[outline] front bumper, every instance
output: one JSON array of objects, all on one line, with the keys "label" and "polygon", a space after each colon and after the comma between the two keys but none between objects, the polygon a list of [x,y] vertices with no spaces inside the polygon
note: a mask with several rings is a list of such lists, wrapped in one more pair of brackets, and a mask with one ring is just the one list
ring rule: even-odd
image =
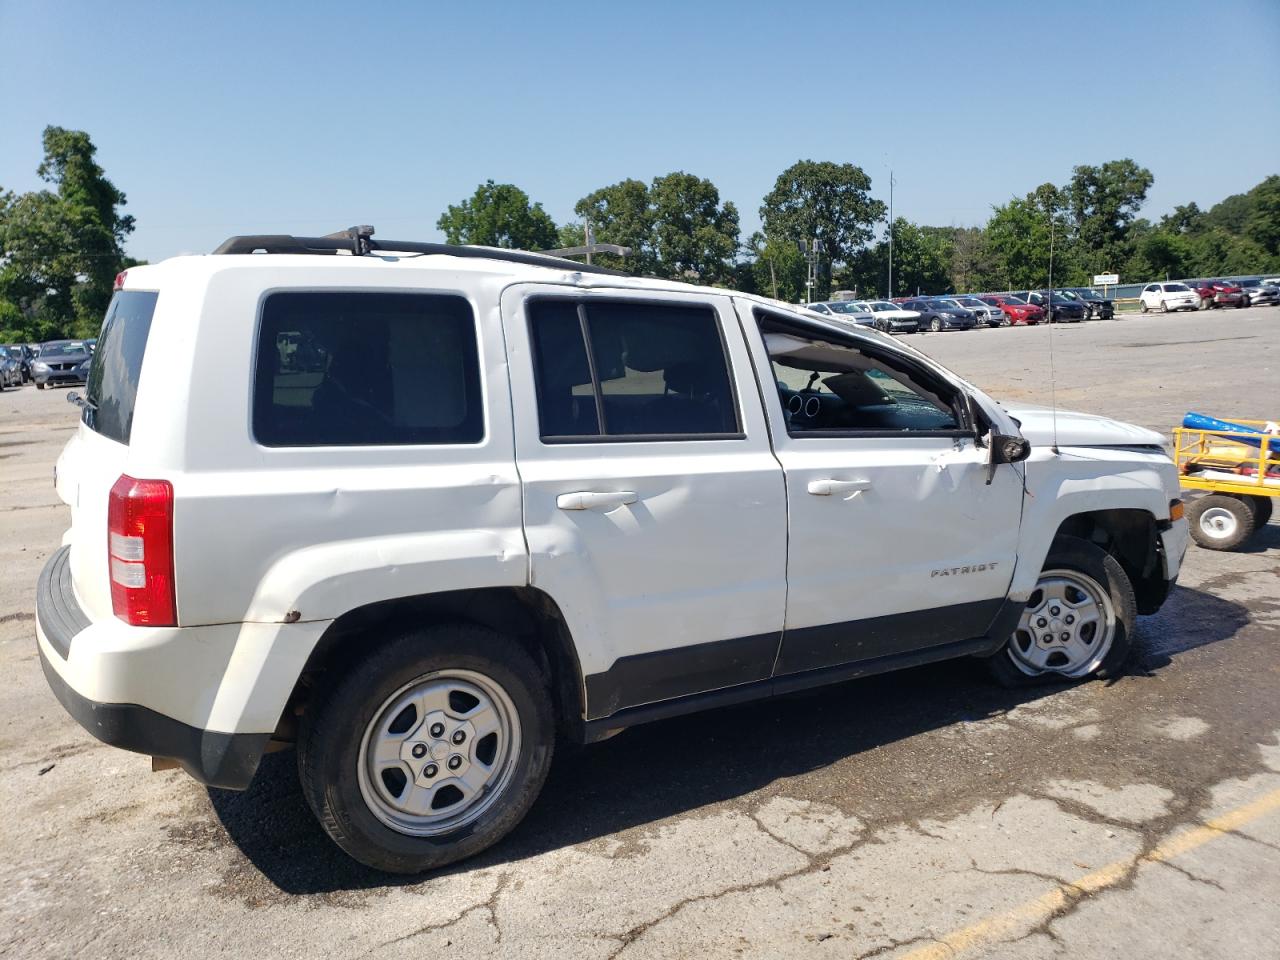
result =
[{"label": "front bumper", "polygon": [[38,384],[83,384],[87,382],[85,376],[74,371],[51,371],[49,372],[38,372],[34,374],[34,381]]},{"label": "front bumper", "polygon": [[[128,695],[129,690],[154,685],[173,695],[173,685],[164,681],[173,675],[164,661],[185,652],[174,643],[164,644],[164,631],[142,631],[145,640],[129,651],[94,637],[94,632],[109,633],[115,628],[138,630],[121,624],[93,625],[85,615],[74,595],[68,558],[70,547],[62,547],[50,559],[38,579],[36,605],[37,644],[45,676],[58,701],[77,722],[101,742],[126,750],[174,760],[198,781],[217,787],[242,790],[249,785],[271,734],[267,733],[230,733],[203,729],[136,702],[118,702],[115,697],[100,699],[77,688],[76,680]],[[217,679],[203,668],[213,665],[201,663],[201,644],[185,642],[186,674],[193,683],[205,689]],[[177,690],[178,696],[194,696],[193,692]],[[166,633],[179,634],[178,627]]]}]

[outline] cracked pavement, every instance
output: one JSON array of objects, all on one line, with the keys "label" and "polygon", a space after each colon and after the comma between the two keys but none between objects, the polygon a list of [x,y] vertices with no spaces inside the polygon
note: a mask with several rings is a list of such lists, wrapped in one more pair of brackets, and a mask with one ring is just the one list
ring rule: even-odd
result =
[{"label": "cracked pavement", "polygon": [[[389,878],[363,870],[330,845],[310,817],[294,778],[292,752],[269,755],[251,789],[240,795],[202,788],[177,770],[151,774],[146,758],[101,747],[67,718],[45,686],[34,650],[31,610],[35,577],[67,521],[49,483],[52,462],[76,418],[62,391],[0,393],[0,512],[8,534],[0,545],[0,770],[0,954],[13,958],[219,956],[358,957],[400,954],[549,958],[750,957],[929,958],[1280,957],[1280,523],[1273,523],[1242,553],[1218,554],[1191,547],[1179,587],[1159,615],[1140,619],[1130,671],[1116,681],[1010,692],[990,685],[974,662],[954,662],[636,728],[590,748],[562,748],[538,805],[508,840],[481,857],[425,878]],[[1277,308],[1232,312],[1230,339],[1211,334],[1227,320],[1196,316],[1136,319],[1054,329],[1059,403],[1167,429],[1189,408],[1224,417],[1278,415],[1247,407],[1247,398],[1274,396]],[[1047,329],[1012,329],[915,337],[911,341],[1000,397],[1047,402]],[[1232,370],[1232,397],[1219,402],[1210,371]]]}]

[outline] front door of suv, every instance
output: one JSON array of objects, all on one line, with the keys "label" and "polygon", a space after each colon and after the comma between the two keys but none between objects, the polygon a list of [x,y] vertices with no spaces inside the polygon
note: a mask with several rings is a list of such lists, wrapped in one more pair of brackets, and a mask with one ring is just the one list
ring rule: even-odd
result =
[{"label": "front door of suv", "polygon": [[750,361],[728,297],[591,290],[544,285],[508,287],[501,303],[513,391],[517,465],[521,477],[531,584],[555,601],[569,625],[584,675],[589,719],[609,716],[622,709],[765,679],[771,674],[779,645],[785,606],[786,506],[781,467],[773,455]]},{"label": "front door of suv", "polygon": [[988,449],[977,447],[957,385],[897,346],[824,333],[786,316],[743,304],[743,320],[765,391],[775,450],[785,472],[789,515],[787,612],[777,676],[887,657],[983,636],[1003,604],[1015,563],[1022,502],[1021,466],[1000,466],[987,484]]}]

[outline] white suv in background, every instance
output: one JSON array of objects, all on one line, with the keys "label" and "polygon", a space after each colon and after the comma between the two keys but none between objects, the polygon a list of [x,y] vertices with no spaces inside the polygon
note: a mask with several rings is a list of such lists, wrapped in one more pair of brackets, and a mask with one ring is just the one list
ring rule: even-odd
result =
[{"label": "white suv in background", "polygon": [[558,737],[588,743],[639,723],[947,658],[981,656],[1001,683],[1020,684],[1113,676],[1124,667],[1136,616],[1161,607],[1188,544],[1177,474],[1156,433],[1100,417],[1002,405],[925,356],[890,339],[763,298],[669,281],[638,279],[552,257],[483,248],[373,240],[368,227],[324,238],[234,237],[212,254],[132,268],[118,278],[90,371],[79,428],[57,461],[56,484],[73,522],[38,580],[36,632],[44,673],[61,703],[91,734],[112,745],[172,760],[209,785],[246,788],[269,745],[295,744],[303,791],[324,830],[355,859],[385,871],[418,872],[476,853],[503,837],[526,813],[544,782]]},{"label": "white suv in background", "polygon": [[1182,310],[1199,310],[1201,305],[1200,295],[1186,284],[1177,282],[1149,283],[1140,293],[1140,311],[1145,313],[1153,309],[1158,309],[1163,312]]}]

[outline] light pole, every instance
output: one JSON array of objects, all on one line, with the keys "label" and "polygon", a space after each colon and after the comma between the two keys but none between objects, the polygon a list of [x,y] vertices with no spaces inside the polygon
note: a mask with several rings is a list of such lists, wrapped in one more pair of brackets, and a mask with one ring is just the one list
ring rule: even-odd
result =
[{"label": "light pole", "polygon": [[889,230],[888,261],[888,297],[891,301],[893,297],[893,286],[892,282],[893,272],[892,264],[893,258],[894,223],[893,207],[894,189],[895,182],[892,169],[891,167],[890,173]]}]

